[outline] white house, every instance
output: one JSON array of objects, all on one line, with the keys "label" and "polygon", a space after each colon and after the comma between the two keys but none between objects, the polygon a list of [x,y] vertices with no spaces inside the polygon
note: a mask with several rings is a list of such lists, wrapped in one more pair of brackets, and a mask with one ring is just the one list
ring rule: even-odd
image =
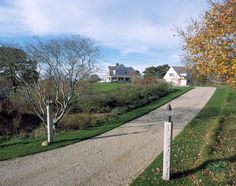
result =
[{"label": "white house", "polygon": [[165,75],[163,79],[167,82],[169,82],[173,84],[174,85],[185,86],[191,84],[192,80],[190,76],[190,75],[185,67],[183,67],[171,66]]},{"label": "white house", "polygon": [[105,78],[105,82],[130,82],[132,77],[132,76],[137,75],[140,73],[136,70],[135,70],[131,67],[126,67],[122,64],[116,63],[116,65],[114,66],[108,66],[108,72]]}]

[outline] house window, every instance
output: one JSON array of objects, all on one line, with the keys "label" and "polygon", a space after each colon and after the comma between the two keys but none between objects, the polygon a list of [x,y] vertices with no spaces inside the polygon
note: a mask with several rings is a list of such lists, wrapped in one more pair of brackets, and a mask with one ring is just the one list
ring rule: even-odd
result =
[{"label": "house window", "polygon": [[169,76],[172,77],[175,75],[173,73],[169,73]]},{"label": "house window", "polygon": [[113,74],[116,74],[116,70],[113,70]]}]

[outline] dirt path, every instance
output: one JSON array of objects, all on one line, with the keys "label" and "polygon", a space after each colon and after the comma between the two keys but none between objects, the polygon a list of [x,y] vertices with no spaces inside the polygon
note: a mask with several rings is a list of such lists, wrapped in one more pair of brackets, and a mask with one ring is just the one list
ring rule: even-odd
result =
[{"label": "dirt path", "polygon": [[[155,158],[162,150],[163,142],[163,123],[165,116],[166,104],[148,114],[101,135],[94,138],[61,148],[37,154],[11,160],[0,162],[0,185],[84,185],[88,186],[93,185],[99,186],[102,185],[106,186],[119,185],[127,185],[145,169]],[[173,122],[174,120],[174,136],[176,136],[192,119],[202,108],[213,94],[216,88],[202,87],[194,89],[174,100],[171,103],[174,113]]]}]

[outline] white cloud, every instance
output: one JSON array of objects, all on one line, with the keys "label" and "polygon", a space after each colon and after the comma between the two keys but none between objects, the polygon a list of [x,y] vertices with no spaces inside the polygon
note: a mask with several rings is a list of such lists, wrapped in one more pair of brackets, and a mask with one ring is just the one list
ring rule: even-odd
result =
[{"label": "white cloud", "polygon": [[[166,3],[153,0],[138,3],[133,0],[124,1],[100,0],[52,0],[13,0],[8,2],[0,8],[0,21],[1,25],[0,35],[24,34],[41,35],[67,33],[79,33],[91,37],[100,42],[105,46],[120,49],[125,54],[132,52],[145,52],[156,47],[163,47],[165,48],[177,46],[177,39],[173,37],[172,29],[174,24],[180,24],[186,21],[188,15],[195,15],[200,9],[196,8],[194,3],[186,1],[180,3],[176,0]],[[180,7],[170,7],[177,5]]]},{"label": "white cloud", "polygon": [[0,28],[0,35],[4,36],[17,34],[21,34],[25,32],[27,32],[27,28],[25,26],[23,22],[23,13],[15,3],[16,2],[11,1],[9,2],[8,2],[7,6],[3,6],[3,8],[0,4],[0,23],[1,27]]},{"label": "white cloud", "polygon": [[95,39],[99,45],[109,50],[116,51],[111,54],[108,51],[101,62],[99,73],[104,75],[108,65],[113,65],[117,62],[122,63],[127,66],[133,66],[134,68],[143,72],[146,67],[151,66],[155,66],[163,64],[180,65],[178,54],[179,54],[178,37],[173,37],[173,25],[186,25],[191,16],[195,18],[207,7],[205,0],[192,1],[186,0],[173,0],[169,1],[155,0],[147,0],[143,1],[131,0],[4,0],[0,1],[0,39],[7,36],[16,38],[19,36],[33,35],[40,36],[60,34],[75,33],[81,34]]}]

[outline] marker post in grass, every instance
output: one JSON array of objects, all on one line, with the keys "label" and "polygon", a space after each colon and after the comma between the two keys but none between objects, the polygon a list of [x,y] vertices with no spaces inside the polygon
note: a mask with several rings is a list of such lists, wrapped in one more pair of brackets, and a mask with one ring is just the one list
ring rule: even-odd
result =
[{"label": "marker post in grass", "polygon": [[47,116],[47,127],[48,139],[48,143],[52,143],[53,141],[53,127],[52,112],[52,101],[50,97],[50,95],[47,101],[46,100],[47,106],[46,104]]},{"label": "marker post in grass", "polygon": [[170,176],[171,162],[171,146],[172,140],[173,122],[171,120],[172,113],[172,109],[170,103],[167,107],[167,115],[168,117],[164,124],[164,142],[163,159],[163,180],[170,180]]}]

